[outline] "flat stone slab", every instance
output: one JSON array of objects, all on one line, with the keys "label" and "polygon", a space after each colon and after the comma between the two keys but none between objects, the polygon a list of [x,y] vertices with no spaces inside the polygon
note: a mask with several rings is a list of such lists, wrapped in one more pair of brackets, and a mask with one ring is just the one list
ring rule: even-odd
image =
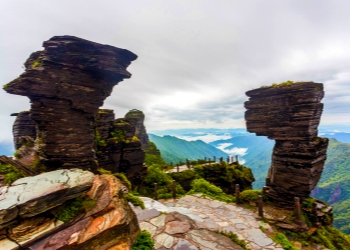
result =
[{"label": "flat stone slab", "polygon": [[[154,201],[149,201],[147,205],[154,205],[159,208],[168,213],[164,222],[165,215],[161,215],[152,219],[148,219],[148,222],[157,227],[156,235],[158,244],[156,249],[170,249],[163,244],[169,246],[172,241],[171,249],[183,250],[188,249],[190,250],[195,249],[212,250],[243,249],[236,244],[232,245],[232,241],[223,235],[217,234],[211,230],[218,230],[235,233],[241,241],[243,239],[252,250],[280,249],[280,246],[272,241],[268,236],[259,229],[260,223],[256,220],[257,216],[251,211],[238,206],[232,203],[228,204],[201,196],[186,196],[177,201],[175,200],[164,201],[164,205]],[[186,219],[179,219],[179,215],[173,215],[173,212],[181,214],[189,219],[193,219],[193,223],[185,223]],[[152,233],[155,231],[151,227]],[[168,236],[174,236],[170,239]]]},{"label": "flat stone slab", "polygon": [[92,186],[94,178],[94,174],[88,171],[84,171],[80,169],[63,169],[49,172],[31,177],[20,178],[9,186],[5,186],[0,189],[0,225],[10,221],[14,219],[18,216],[23,217],[30,217],[44,212],[52,208],[61,204],[67,200],[77,197]]}]

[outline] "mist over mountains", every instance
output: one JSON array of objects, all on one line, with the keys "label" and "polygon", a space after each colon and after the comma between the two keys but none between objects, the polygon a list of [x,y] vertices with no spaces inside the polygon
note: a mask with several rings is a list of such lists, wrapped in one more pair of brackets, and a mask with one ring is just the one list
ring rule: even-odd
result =
[{"label": "mist over mountains", "polygon": [[[156,138],[155,142],[158,147],[159,140],[168,139],[168,143],[171,144],[170,138],[175,141],[181,141],[182,145],[193,143],[200,143],[201,147],[206,147],[203,141],[207,142],[206,146],[211,146],[229,155],[238,155],[240,163],[252,169],[255,179],[253,185],[253,189],[261,189],[265,185],[265,181],[271,162],[271,156],[274,145],[274,141],[262,136],[255,136],[255,134],[248,133],[243,129],[220,130],[220,129],[184,129],[180,130],[167,130],[158,134],[172,133],[172,136],[166,135],[163,137],[152,135],[151,140]],[[320,136],[330,138],[329,145],[327,151],[327,158],[321,178],[317,186],[312,192],[312,196],[328,203],[333,206],[334,214],[334,226],[346,233],[350,234],[350,227],[348,221],[350,221],[350,212],[349,208],[350,200],[350,126],[336,127],[331,127],[321,127],[319,131]],[[162,144],[162,157],[167,157],[168,152],[173,151],[166,148],[168,145]],[[192,149],[190,146],[186,148],[187,155],[191,155]],[[174,137],[176,134],[179,138]],[[199,139],[203,140],[201,143]],[[188,140],[187,143],[184,139]],[[164,156],[163,152],[166,152]]]}]

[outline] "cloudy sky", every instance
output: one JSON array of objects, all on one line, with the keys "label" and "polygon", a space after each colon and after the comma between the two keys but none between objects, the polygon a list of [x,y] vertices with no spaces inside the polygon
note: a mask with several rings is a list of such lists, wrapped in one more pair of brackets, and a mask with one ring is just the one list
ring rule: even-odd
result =
[{"label": "cloudy sky", "polygon": [[[178,0],[174,1],[142,0],[88,0],[37,0],[33,1],[15,0],[0,0],[0,82],[5,85],[23,72],[23,63],[32,52],[42,49],[42,42],[56,35],[71,35],[97,42],[127,49],[140,56],[128,69],[134,76],[115,87],[113,93],[105,102],[105,108],[114,109],[117,117],[122,117],[129,110],[134,108],[142,110],[146,115],[146,126],[148,130],[175,128],[191,128],[206,127],[225,128],[244,127],[244,109],[243,104],[247,99],[245,92],[251,89],[277,82],[307,80],[325,83],[326,98],[324,98],[325,108],[321,124],[350,124],[350,1],[331,0],[327,1],[317,0],[271,0]],[[13,119],[9,114],[29,109],[29,100],[25,97],[11,95],[0,89],[0,142],[13,140],[11,132]]]}]

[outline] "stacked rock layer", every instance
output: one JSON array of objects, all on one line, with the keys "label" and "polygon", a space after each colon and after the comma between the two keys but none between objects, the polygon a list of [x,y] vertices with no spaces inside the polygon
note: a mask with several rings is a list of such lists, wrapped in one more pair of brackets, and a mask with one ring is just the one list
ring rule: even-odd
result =
[{"label": "stacked rock layer", "polygon": [[127,174],[127,176],[132,183],[138,185],[141,181],[141,179],[146,170],[143,164],[145,158],[145,154],[140,141],[136,134],[136,127],[128,118],[121,118],[115,119],[113,111],[106,109],[100,109],[97,114],[95,122],[96,146],[97,158],[99,167],[112,172],[122,172]]},{"label": "stacked rock layer", "polygon": [[293,205],[294,196],[303,199],[308,198],[310,194],[320,179],[326,157],[326,152],[328,144],[328,139],[317,137],[318,132],[317,128],[319,124],[323,108],[323,104],[320,102],[324,95],[323,84],[310,82],[297,82],[299,83],[284,84],[268,87],[264,87],[246,92],[246,95],[251,98],[245,103],[246,110],[245,115],[247,130],[260,135],[265,136],[276,141],[273,151],[272,161],[268,176],[264,190],[267,196],[278,204],[285,206]]},{"label": "stacked rock layer", "polygon": [[127,66],[138,57],[130,51],[96,43],[70,36],[56,36],[43,43],[44,50],[33,53],[25,63],[26,70],[21,76],[3,87],[7,92],[13,94],[28,96],[31,102],[30,118],[36,122],[36,145],[40,162],[51,168],[47,170],[61,168],[78,167],[95,171],[94,166],[95,159],[93,122],[99,107],[103,105],[105,98],[109,96],[114,86],[124,79],[132,76],[126,70]]}]

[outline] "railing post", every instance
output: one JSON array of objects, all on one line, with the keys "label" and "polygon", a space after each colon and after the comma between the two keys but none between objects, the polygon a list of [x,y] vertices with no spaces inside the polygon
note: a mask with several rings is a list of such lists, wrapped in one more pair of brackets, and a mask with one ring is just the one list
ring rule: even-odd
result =
[{"label": "railing post", "polygon": [[213,156],[213,160],[215,164],[216,161],[216,156]]},{"label": "railing post", "polygon": [[299,197],[294,197],[295,209],[295,211],[296,223],[300,225],[302,224],[301,212],[300,199]]},{"label": "railing post", "polygon": [[179,165],[177,163],[177,171],[179,174]]},{"label": "railing post", "polygon": [[158,198],[158,187],[157,183],[154,183],[154,199],[157,200]]},{"label": "railing post", "polygon": [[173,199],[176,199],[176,182],[177,181],[173,180],[172,185],[172,191]]},{"label": "railing post", "polygon": [[240,185],[238,184],[235,185],[235,190],[236,204],[239,204],[240,202]]},{"label": "railing post", "polygon": [[263,218],[264,217],[263,210],[263,200],[261,195],[259,195],[258,198],[258,212],[259,216]]}]

